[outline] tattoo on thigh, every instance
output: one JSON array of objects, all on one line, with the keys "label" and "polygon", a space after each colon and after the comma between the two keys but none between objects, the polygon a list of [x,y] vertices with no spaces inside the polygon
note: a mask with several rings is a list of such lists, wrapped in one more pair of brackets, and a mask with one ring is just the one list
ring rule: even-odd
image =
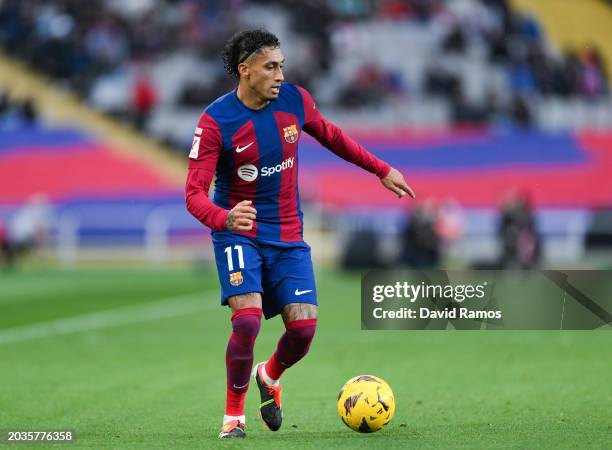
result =
[{"label": "tattoo on thigh", "polygon": [[282,316],[284,323],[297,320],[317,318],[318,309],[316,305],[304,303],[290,303],[285,306],[282,311]]},{"label": "tattoo on thigh", "polygon": [[233,296],[228,298],[228,303],[233,310],[249,307],[257,307],[261,308],[262,302],[261,293],[257,292],[252,292]]}]

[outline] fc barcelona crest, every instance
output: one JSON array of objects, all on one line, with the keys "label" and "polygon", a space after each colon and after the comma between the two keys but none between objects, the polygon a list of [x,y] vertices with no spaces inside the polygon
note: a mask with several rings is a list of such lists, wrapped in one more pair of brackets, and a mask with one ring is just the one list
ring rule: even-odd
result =
[{"label": "fc barcelona crest", "polygon": [[284,138],[288,143],[295,143],[298,139],[299,134],[297,128],[298,127],[294,124],[283,128]]},{"label": "fc barcelona crest", "polygon": [[241,272],[239,271],[240,272],[235,272],[230,274],[230,284],[233,286],[240,286],[243,282],[243,277]]}]

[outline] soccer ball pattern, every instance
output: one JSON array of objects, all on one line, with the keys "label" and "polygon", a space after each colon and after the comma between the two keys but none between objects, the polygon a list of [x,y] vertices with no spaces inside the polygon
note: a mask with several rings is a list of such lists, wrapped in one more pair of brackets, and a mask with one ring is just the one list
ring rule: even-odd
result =
[{"label": "soccer ball pattern", "polygon": [[338,398],[338,413],[343,422],[350,428],[357,432],[369,433],[378,431],[389,423],[395,413],[395,402],[392,390],[384,380],[372,375],[361,375],[348,380],[340,391]]}]

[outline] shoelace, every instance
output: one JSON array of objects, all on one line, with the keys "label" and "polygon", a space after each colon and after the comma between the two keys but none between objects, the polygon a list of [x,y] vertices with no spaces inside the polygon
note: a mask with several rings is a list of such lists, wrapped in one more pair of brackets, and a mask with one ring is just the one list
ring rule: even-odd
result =
[{"label": "shoelace", "polygon": [[281,391],[280,386],[272,386],[266,385],[268,392],[273,398],[278,408],[279,406],[280,408],[281,400]]}]

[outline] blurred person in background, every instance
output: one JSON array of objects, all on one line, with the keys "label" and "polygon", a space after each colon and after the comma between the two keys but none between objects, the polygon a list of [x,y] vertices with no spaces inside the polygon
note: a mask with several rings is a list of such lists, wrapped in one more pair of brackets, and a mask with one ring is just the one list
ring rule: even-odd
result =
[{"label": "blurred person in background", "polygon": [[35,125],[38,120],[38,112],[33,99],[31,98],[26,98],[21,102],[20,109],[20,113],[22,120],[23,124],[27,126]]},{"label": "blurred person in background", "polygon": [[411,212],[405,228],[402,234],[402,251],[401,264],[413,268],[426,269],[438,267],[440,262],[441,238],[436,224],[437,220],[437,209],[433,200],[429,199],[421,204],[414,207]]},{"label": "blurred person in background", "polygon": [[446,199],[439,207],[437,213],[437,217],[434,228],[436,233],[440,239],[440,249],[442,256],[447,256],[453,253],[454,247],[460,240],[463,235],[465,228],[465,218],[460,204],[455,199]]},{"label": "blurred person in background", "polygon": [[515,93],[512,98],[512,102],[510,112],[510,117],[513,123],[522,128],[527,128],[531,127],[533,123],[533,119],[529,104],[525,96],[520,94]]},{"label": "blurred person in background", "polygon": [[600,98],[607,93],[607,78],[601,55],[597,49],[590,45],[581,55],[582,69],[581,78],[580,82],[582,91],[585,96],[590,99],[596,99]]},{"label": "blurred person in background", "polygon": [[539,261],[540,253],[540,238],[536,228],[533,210],[529,193],[525,191],[517,191],[509,194],[502,204],[500,221],[498,231],[502,247],[501,267],[506,268],[518,267],[524,269],[534,268]]},{"label": "blurred person in background", "polygon": [[0,94],[0,120],[2,119],[9,110],[11,106],[10,102],[10,98],[9,94],[7,90],[3,90]]},{"label": "blurred person in background", "polygon": [[138,130],[144,131],[148,122],[151,113],[157,101],[157,96],[154,84],[151,81],[144,71],[138,71],[135,82],[134,83],[132,97],[133,107],[133,113],[135,124]]},{"label": "blurred person in background", "polygon": [[[282,421],[280,376],[307,354],[316,329],[318,311],[316,290],[310,248],[303,240],[303,225],[297,185],[297,144],[304,130],[337,155],[376,175],[384,186],[400,198],[407,194],[414,198],[414,194],[399,171],[374,156],[322,116],[309,92],[301,87],[284,82],[283,68],[285,60],[277,37],[266,30],[249,30],[234,35],[227,43],[224,53],[225,70],[238,80],[238,87],[211,104],[200,117],[189,156],[189,167],[186,188],[186,205],[191,214],[211,229],[221,292],[221,303],[231,308],[232,332],[226,352],[227,383],[225,416],[219,438],[245,438],[244,402],[253,365],[253,347],[260,328],[262,312],[267,320],[280,314],[287,329],[278,342],[276,350],[267,361],[256,365],[253,372],[261,396],[260,413],[265,424],[274,432],[280,428]],[[209,188],[215,173],[217,177],[213,202],[208,197]]]},{"label": "blurred person in background", "polygon": [[30,251],[43,247],[48,241],[51,229],[52,213],[52,208],[45,193],[38,193],[33,195],[10,217],[5,230],[5,235],[3,247],[3,251],[7,265],[12,265],[18,257]]},{"label": "blurred person in background", "polygon": [[27,127],[37,125],[39,118],[39,112],[33,97],[28,97],[18,100],[12,98],[9,90],[5,89],[0,94],[0,127],[11,128]]},{"label": "blurred person in background", "polygon": [[4,222],[0,217],[0,257],[1,257],[0,261],[1,265],[10,266],[12,262],[10,248],[8,238],[8,231]]},{"label": "blurred person in background", "polygon": [[352,232],[346,243],[340,264],[344,270],[369,270],[379,268],[384,268],[386,262],[380,253],[380,235],[374,230],[367,229]]}]

